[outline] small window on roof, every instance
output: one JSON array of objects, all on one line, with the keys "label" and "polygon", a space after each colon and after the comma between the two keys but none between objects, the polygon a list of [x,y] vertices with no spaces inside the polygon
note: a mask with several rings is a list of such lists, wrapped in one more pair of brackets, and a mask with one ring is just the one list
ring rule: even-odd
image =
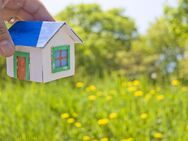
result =
[{"label": "small window on roof", "polygon": [[60,72],[62,71],[69,70],[70,68],[70,46],[68,45],[63,45],[65,46],[60,46],[52,48],[52,73]]}]

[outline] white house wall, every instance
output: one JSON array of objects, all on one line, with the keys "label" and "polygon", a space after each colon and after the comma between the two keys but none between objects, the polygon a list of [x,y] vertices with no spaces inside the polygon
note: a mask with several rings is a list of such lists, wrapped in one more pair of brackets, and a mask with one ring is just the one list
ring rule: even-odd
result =
[{"label": "white house wall", "polygon": [[[61,78],[70,76],[74,75],[75,71],[75,53],[73,40],[70,38],[66,30],[65,31],[65,27],[63,27],[63,28],[59,30],[53,38],[42,51],[43,61],[43,81],[46,82],[47,82]],[[70,70],[62,71],[63,72],[52,73],[52,68],[51,57],[52,51],[51,53],[52,47],[60,46],[62,45],[70,45]]]},{"label": "white house wall", "polygon": [[7,75],[11,77],[14,77],[14,73],[13,60],[13,56],[11,56],[9,57],[6,58],[7,72]]},{"label": "white house wall", "polygon": [[[26,52],[30,54],[30,63],[29,67],[30,79],[32,81],[38,82],[42,82],[43,78],[42,80],[42,52],[40,48],[26,47],[17,46],[16,49],[16,51]],[[13,56],[7,58],[7,70],[8,68],[7,72],[9,76],[14,77],[13,59]]]}]

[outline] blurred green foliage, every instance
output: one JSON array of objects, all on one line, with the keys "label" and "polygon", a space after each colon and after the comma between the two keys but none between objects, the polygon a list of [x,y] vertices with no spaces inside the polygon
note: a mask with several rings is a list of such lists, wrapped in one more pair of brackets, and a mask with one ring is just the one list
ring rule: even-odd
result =
[{"label": "blurred green foliage", "polygon": [[134,21],[129,17],[125,16],[123,9],[112,9],[104,12],[98,5],[94,4],[83,5],[85,4],[69,6],[55,17],[59,20],[64,20],[73,26],[84,41],[84,45],[81,47],[77,47],[77,68],[82,70],[78,71],[88,74],[98,74],[100,75],[106,72],[114,72],[132,79],[142,76],[156,80],[168,81],[172,78],[179,78],[188,79],[186,74],[186,51],[188,30],[186,21],[188,21],[186,13],[188,6],[186,1],[180,1],[177,7],[164,6],[164,15],[160,17],[153,23],[151,25],[147,33],[143,35],[139,35],[136,29]]},{"label": "blurred green foliage", "polygon": [[77,68],[79,69],[83,69],[86,74],[97,74],[101,75],[105,72],[110,72],[118,70],[124,68],[123,60],[127,59],[124,53],[129,50],[130,50],[132,41],[137,38],[137,33],[135,24],[133,20],[122,13],[125,12],[121,9],[112,9],[108,11],[103,11],[99,5],[93,4],[84,5],[86,4],[81,4],[79,5],[69,6],[61,12],[56,16],[57,20],[63,21],[67,21],[80,36],[83,39],[84,43],[81,47],[77,47]]},{"label": "blurred green foliage", "polygon": [[[77,45],[76,52],[77,75],[81,77],[90,75],[90,74],[102,77],[105,73],[110,74],[114,73],[125,76],[131,79],[135,79],[141,76],[157,81],[156,80],[168,81],[173,78],[188,80],[188,67],[187,69],[188,55],[188,37],[188,4],[187,0],[180,0],[177,7],[164,6],[164,14],[151,24],[146,34],[140,35],[137,30],[134,20],[127,16],[125,10],[116,8],[104,11],[98,4],[81,4],[69,6],[60,12],[56,17],[57,20],[66,21],[78,34],[84,41],[84,45]],[[5,59],[0,59],[0,66],[1,68],[0,73],[3,78],[5,75]]]},{"label": "blurred green foliage", "polygon": [[158,54],[158,58],[157,63],[158,72],[155,70],[157,74],[163,78],[164,79],[169,80],[170,77],[175,77],[179,79],[188,80],[187,73],[187,54],[188,24],[188,16],[187,18],[188,10],[188,1],[186,0],[180,0],[177,7],[173,7],[165,6],[164,9],[164,15],[157,19],[155,23],[152,24],[148,31],[146,35],[148,44],[148,47],[153,48],[154,51],[155,49],[155,54]]}]

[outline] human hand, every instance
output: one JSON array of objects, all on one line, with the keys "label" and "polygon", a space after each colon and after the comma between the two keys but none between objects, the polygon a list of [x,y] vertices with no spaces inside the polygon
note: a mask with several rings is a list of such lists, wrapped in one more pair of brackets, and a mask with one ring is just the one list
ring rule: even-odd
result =
[{"label": "human hand", "polygon": [[5,21],[7,21],[12,24],[18,20],[25,20],[34,21],[32,20],[41,21],[54,21],[53,17],[52,17],[42,3],[38,0],[0,0],[0,55],[7,57],[13,55],[14,51],[14,45],[12,41],[8,31],[4,22]]}]

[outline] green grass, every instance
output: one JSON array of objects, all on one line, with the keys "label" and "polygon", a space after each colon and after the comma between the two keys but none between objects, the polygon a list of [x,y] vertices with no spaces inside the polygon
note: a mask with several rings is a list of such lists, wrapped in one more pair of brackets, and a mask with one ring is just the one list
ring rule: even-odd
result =
[{"label": "green grass", "polygon": [[[8,81],[2,86],[1,82],[0,99],[0,140],[5,141],[74,141],[91,140],[96,139],[104,141],[108,139],[110,141],[156,141],[160,140],[165,141],[188,141],[188,89],[182,85],[162,87],[158,86],[154,87],[145,80],[138,82],[129,82],[122,78],[106,78],[102,80],[85,81],[84,86],[80,88],[76,87],[76,80],[72,81],[67,80],[59,81],[47,84],[27,83],[26,85],[13,83]],[[63,113],[68,113],[64,115],[69,115],[68,119],[63,118]],[[75,123],[79,126],[81,123],[81,127],[76,127]],[[101,121],[104,125],[98,125]],[[74,123],[69,123],[72,119]],[[102,121],[98,120],[103,119]]]}]

